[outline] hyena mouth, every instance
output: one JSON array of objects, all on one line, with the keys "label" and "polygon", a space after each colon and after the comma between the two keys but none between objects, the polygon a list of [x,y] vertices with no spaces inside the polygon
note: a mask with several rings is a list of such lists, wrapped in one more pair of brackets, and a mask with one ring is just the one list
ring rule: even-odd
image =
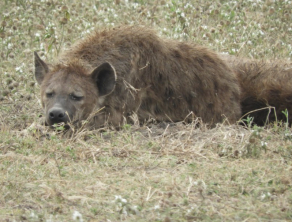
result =
[{"label": "hyena mouth", "polygon": [[81,123],[80,120],[76,119],[74,120],[69,120],[65,122],[52,123],[48,123],[48,121],[45,122],[46,126],[50,126],[53,130],[54,129],[58,131],[67,130],[74,128],[78,128],[79,127]]},{"label": "hyena mouth", "polygon": [[65,129],[65,131],[70,129],[71,128],[71,124],[66,123],[62,122],[63,123],[57,123],[50,125],[49,126],[53,129],[59,132],[60,131],[64,131]]}]

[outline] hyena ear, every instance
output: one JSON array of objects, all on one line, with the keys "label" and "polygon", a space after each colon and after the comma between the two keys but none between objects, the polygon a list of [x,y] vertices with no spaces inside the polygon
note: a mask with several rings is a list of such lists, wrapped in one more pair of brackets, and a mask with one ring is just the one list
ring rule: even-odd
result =
[{"label": "hyena ear", "polygon": [[42,61],[35,50],[34,54],[35,70],[35,78],[38,84],[41,85],[41,84],[43,80],[45,75],[49,72],[49,69],[46,63],[43,60]]},{"label": "hyena ear", "polygon": [[116,84],[116,80],[117,78],[115,70],[112,66],[112,65],[106,62],[95,68],[91,74],[91,75],[93,79],[96,83],[99,91],[99,96],[104,96],[110,94],[114,89]]}]

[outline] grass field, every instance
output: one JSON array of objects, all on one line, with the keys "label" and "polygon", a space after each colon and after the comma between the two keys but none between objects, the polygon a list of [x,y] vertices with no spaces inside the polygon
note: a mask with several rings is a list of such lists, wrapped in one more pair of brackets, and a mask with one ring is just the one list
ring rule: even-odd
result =
[{"label": "grass field", "polygon": [[292,130],[285,123],[272,123],[264,127],[250,126],[250,120],[246,121],[247,126],[237,125],[217,125],[213,130],[202,124],[162,123],[144,126],[134,125],[125,125],[118,131],[108,129],[91,131],[79,128],[73,135],[66,135],[39,124],[43,122],[39,93],[39,88],[34,79],[33,51],[37,50],[44,60],[52,62],[61,51],[93,30],[127,24],[151,26],[162,36],[183,41],[191,41],[208,47],[218,52],[249,58],[290,60],[292,53],[292,1],[284,0],[241,0],[237,1],[169,0],[154,1],[134,0],[117,0],[113,1],[99,0],[68,1],[64,0],[1,0],[0,5],[0,221],[113,221],[292,221]]}]

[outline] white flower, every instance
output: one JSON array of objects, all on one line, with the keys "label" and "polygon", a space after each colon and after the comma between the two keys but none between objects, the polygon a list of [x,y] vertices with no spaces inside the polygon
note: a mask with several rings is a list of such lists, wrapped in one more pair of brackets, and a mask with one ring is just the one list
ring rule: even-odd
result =
[{"label": "white flower", "polygon": [[265,35],[265,33],[261,30],[259,30],[260,35]]},{"label": "white flower", "polygon": [[203,25],[200,27],[204,30],[207,30],[208,26],[204,25]]},{"label": "white flower", "polygon": [[116,202],[120,207],[123,206],[127,203],[127,200],[123,198],[119,195],[115,195],[115,199],[114,202]]},{"label": "white flower", "polygon": [[160,206],[159,205],[155,205],[154,208],[156,210],[160,208]]},{"label": "white flower", "polygon": [[266,146],[267,144],[267,142],[261,141],[261,146]]},{"label": "white flower", "polygon": [[22,72],[22,67],[16,67],[15,70],[21,72]]},{"label": "white flower", "polygon": [[79,222],[83,222],[82,214],[77,211],[74,211],[73,214],[72,219],[74,220],[78,220]]}]

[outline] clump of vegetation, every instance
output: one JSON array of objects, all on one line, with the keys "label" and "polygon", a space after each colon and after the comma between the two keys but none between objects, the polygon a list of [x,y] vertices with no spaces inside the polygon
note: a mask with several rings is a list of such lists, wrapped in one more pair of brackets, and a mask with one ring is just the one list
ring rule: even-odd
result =
[{"label": "clump of vegetation", "polygon": [[[276,220],[287,221],[292,220],[292,181],[291,174],[292,152],[292,131],[287,123],[272,123],[264,127],[253,126],[252,119],[246,118],[246,125],[219,125],[211,130],[203,124],[164,123],[141,126],[137,124],[123,126],[120,131],[105,129],[89,131],[85,128],[77,129],[71,134],[66,134],[64,127],[59,126],[54,130],[44,126],[41,106],[39,102],[39,87],[34,83],[33,64],[33,51],[37,50],[42,58],[50,62],[64,49],[68,47],[75,41],[93,30],[127,24],[152,26],[163,36],[204,45],[218,52],[250,58],[288,60],[291,56],[291,15],[292,5],[290,1],[194,1],[165,0],[161,1],[126,0],[106,1],[81,1],[50,0],[44,1],[8,0],[0,2],[0,172],[0,215],[4,221],[119,221],[225,221]],[[290,113],[284,112],[287,117]]]}]

